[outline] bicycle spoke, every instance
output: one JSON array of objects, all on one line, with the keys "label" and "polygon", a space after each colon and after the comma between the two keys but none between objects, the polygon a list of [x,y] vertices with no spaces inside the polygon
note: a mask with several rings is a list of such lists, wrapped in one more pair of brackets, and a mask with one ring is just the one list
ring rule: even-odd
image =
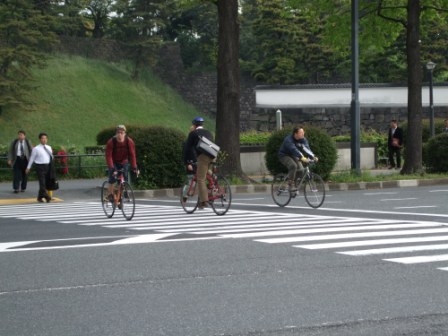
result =
[{"label": "bicycle spoke", "polygon": [[214,211],[218,215],[223,215],[229,210],[231,203],[232,198],[230,185],[228,181],[222,176],[218,175],[215,180],[215,185],[211,196],[212,200],[211,205]]},{"label": "bicycle spoke", "polygon": [[283,207],[290,203],[291,198],[291,194],[288,188],[288,185],[286,177],[284,174],[278,174],[274,179],[271,185],[271,195],[275,203],[281,207]]},{"label": "bicycle spoke", "polygon": [[198,196],[197,188],[197,184],[195,180],[192,182],[187,178],[181,189],[180,194],[180,200],[182,207],[186,213],[190,214],[192,213],[197,209],[199,201]]},{"label": "bicycle spoke", "polygon": [[305,199],[309,206],[313,208],[317,208],[321,206],[325,199],[325,185],[321,177],[314,173],[310,173],[310,176],[304,182],[304,191]]},{"label": "bicycle spoke", "polygon": [[122,191],[121,200],[119,204],[119,207],[121,207],[122,212],[126,220],[131,220],[133,218],[135,211],[135,201],[134,194],[132,188],[128,182],[124,182],[122,185]]},{"label": "bicycle spoke", "polygon": [[101,201],[103,210],[105,214],[108,218],[111,218],[114,214],[115,210],[115,206],[113,201],[109,197],[109,193],[108,188],[109,184],[107,180],[103,182],[101,189]]}]

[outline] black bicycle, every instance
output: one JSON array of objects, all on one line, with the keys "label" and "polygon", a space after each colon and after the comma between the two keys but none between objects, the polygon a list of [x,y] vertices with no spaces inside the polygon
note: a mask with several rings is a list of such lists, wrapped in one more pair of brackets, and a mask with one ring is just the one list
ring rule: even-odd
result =
[{"label": "black bicycle", "polygon": [[315,165],[314,161],[310,160],[309,164],[306,166],[302,177],[297,179],[296,183],[297,189],[296,191],[290,191],[288,183],[288,178],[287,174],[279,174],[275,176],[271,186],[271,194],[275,203],[281,207],[288,205],[292,199],[299,195],[300,192],[303,188],[304,197],[309,206],[313,208],[319,208],[323,203],[325,199],[325,184],[322,178],[317,174],[310,171],[310,166]]}]

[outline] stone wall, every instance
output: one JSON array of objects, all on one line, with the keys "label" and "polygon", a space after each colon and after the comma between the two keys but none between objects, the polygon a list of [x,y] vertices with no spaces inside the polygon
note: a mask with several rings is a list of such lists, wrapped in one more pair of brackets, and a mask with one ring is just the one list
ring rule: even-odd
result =
[{"label": "stone wall", "polygon": [[[168,43],[162,47],[157,56],[158,62],[153,71],[166,83],[175,89],[185,100],[193,105],[204,115],[216,116],[217,104],[217,72],[191,73],[185,70],[182,61],[179,46],[175,43]],[[350,134],[351,127],[350,122],[350,108],[307,108],[282,110],[284,126],[293,125],[312,125],[323,129],[330,135]],[[255,93],[254,89],[257,83],[249,78],[242,76],[241,81],[240,104],[240,130],[254,129],[261,131],[272,130],[276,128],[275,109],[256,109],[255,104]],[[65,37],[57,48],[58,51],[108,61],[118,61],[126,58],[126,48],[121,44],[113,40]],[[381,132],[387,131],[390,121],[393,117],[401,123],[407,120],[407,108],[365,108],[361,106],[361,129],[374,129]],[[435,118],[448,118],[448,107],[435,107]],[[423,108],[423,118],[429,118],[428,108]]]}]

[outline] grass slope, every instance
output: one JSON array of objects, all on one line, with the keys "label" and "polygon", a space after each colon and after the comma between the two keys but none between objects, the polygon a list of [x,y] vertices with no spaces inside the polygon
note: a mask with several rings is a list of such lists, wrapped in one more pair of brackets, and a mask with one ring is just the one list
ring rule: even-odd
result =
[{"label": "grass slope", "polygon": [[[172,89],[163,83],[154,75],[148,72],[142,73],[141,80],[136,82],[130,79],[130,66],[125,64],[114,64],[78,57],[61,55],[52,58],[45,69],[35,69],[37,91],[33,92],[36,111],[23,111],[16,109],[6,109],[0,117],[0,144],[8,144],[16,137],[18,129],[24,129],[32,142],[36,145],[38,132],[44,131],[49,134],[49,145],[75,146],[82,151],[84,146],[96,145],[96,134],[103,128],[118,124],[151,125],[160,125],[177,128],[187,134],[191,121],[198,113],[192,105],[187,103]],[[215,120],[209,120],[207,127],[214,130]]]}]

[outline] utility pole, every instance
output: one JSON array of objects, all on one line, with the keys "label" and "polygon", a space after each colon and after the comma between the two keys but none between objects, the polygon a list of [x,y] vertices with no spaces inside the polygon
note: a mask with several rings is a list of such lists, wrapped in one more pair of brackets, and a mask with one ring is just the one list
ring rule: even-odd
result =
[{"label": "utility pole", "polygon": [[361,175],[360,164],[360,114],[359,91],[359,43],[358,39],[359,27],[359,11],[358,0],[352,0],[351,12],[352,30],[351,38],[352,42],[351,48],[352,70],[352,75],[351,73],[352,81],[351,89],[352,94],[351,101],[351,170],[357,175]]}]

